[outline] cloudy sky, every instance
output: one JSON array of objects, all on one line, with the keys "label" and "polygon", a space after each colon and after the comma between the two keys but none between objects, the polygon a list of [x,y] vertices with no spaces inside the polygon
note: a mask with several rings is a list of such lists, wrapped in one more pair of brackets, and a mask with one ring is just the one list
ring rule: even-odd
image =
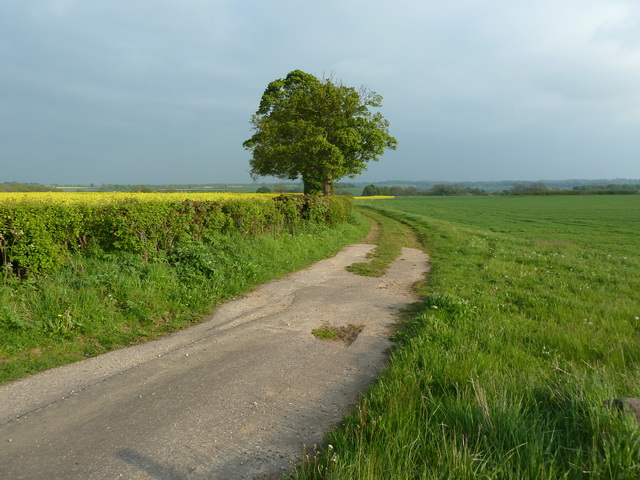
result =
[{"label": "cloudy sky", "polygon": [[412,180],[440,181],[640,178],[640,4],[635,0],[458,0],[443,2],[419,0],[308,0],[1,0],[0,5],[0,181],[71,184],[106,183],[249,183],[249,155],[240,144],[251,135],[249,120],[267,84],[297,68],[321,77],[332,73],[350,87],[364,85],[384,96],[382,112],[391,123],[391,132],[399,141],[398,151],[388,152],[355,181]]}]

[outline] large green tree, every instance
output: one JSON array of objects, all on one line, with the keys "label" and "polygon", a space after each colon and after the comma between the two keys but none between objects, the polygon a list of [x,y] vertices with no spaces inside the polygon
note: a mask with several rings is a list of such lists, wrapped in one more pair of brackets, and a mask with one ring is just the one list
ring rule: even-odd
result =
[{"label": "large green tree", "polygon": [[321,80],[310,74],[295,69],[283,79],[275,80],[268,85],[261,99],[259,108],[250,120],[255,134],[243,143],[244,147],[252,152],[251,173],[253,177],[268,176],[291,180],[302,178],[305,193],[332,195],[333,183],[343,177],[352,177],[366,170],[367,161],[377,161],[386,149],[396,149],[397,141],[388,132],[389,123],[380,113],[369,110],[381,106],[382,96],[363,87],[358,91],[330,78]]}]

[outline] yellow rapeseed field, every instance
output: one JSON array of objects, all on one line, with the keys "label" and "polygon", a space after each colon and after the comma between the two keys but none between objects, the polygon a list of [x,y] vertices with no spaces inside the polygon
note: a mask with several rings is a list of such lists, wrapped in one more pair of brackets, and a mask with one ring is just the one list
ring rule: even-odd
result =
[{"label": "yellow rapeseed field", "polygon": [[225,201],[233,199],[250,199],[267,200],[279,194],[233,193],[140,193],[118,192],[0,192],[0,203],[17,203],[26,202],[31,203],[64,204],[86,203],[93,204],[105,204],[133,199],[143,201],[183,201],[188,199],[196,201]]},{"label": "yellow rapeseed field", "polygon": [[392,199],[396,197],[394,196],[388,196],[381,195],[377,196],[357,196],[353,198],[356,199],[367,200],[378,199]]}]

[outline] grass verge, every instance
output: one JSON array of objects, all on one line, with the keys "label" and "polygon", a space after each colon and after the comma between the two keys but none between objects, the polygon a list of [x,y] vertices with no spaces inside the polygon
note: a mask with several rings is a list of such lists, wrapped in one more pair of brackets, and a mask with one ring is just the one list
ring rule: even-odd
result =
[{"label": "grass verge", "polygon": [[364,219],[355,215],[353,222],[331,228],[319,227],[292,235],[246,237],[238,235],[211,236],[206,242],[183,244],[167,257],[148,262],[135,255],[94,252],[87,255],[70,257],[67,267],[49,277],[40,277],[28,283],[10,279],[0,283],[0,382],[7,382],[33,373],[126,346],[150,340],[201,321],[218,304],[250,290],[257,285],[300,269],[316,261],[333,255],[344,246],[362,238],[370,227]]},{"label": "grass verge", "polygon": [[292,478],[371,479],[490,479],[585,479],[630,479],[640,477],[640,431],[634,417],[609,410],[604,403],[611,398],[640,396],[640,317],[637,239],[628,218],[611,230],[610,218],[625,218],[625,212],[606,207],[583,212],[584,206],[561,198],[546,198],[538,215],[526,212],[518,217],[518,207],[494,200],[473,204],[460,199],[429,201],[380,201],[378,212],[409,223],[424,240],[433,261],[425,297],[396,339],[388,367],[341,427],[330,433],[326,444],[300,467]]}]

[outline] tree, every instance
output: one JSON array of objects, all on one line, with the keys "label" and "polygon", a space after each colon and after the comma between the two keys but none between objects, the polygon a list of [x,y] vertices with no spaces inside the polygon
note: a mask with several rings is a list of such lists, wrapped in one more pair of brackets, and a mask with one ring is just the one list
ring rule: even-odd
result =
[{"label": "tree", "polygon": [[378,195],[378,189],[375,185],[371,184],[370,185],[366,185],[363,189],[362,196],[374,196]]},{"label": "tree", "polygon": [[413,196],[417,195],[417,191],[416,187],[412,186],[391,186],[389,189],[390,194],[393,196]]},{"label": "tree", "polygon": [[527,186],[519,183],[515,184],[512,189],[512,194],[517,195],[538,194],[548,192],[548,187],[542,182],[534,182]]},{"label": "tree", "polygon": [[454,195],[456,193],[455,188],[450,185],[444,184],[437,184],[432,187],[431,191],[431,195],[444,196],[450,195]]},{"label": "tree", "polygon": [[369,107],[379,108],[383,97],[363,87],[358,91],[330,78],[321,80],[310,74],[295,69],[283,79],[275,80],[268,85],[261,99],[259,108],[250,120],[255,134],[243,143],[244,148],[252,152],[251,173],[254,180],[260,176],[273,176],[285,180],[303,179],[304,193],[332,195],[334,181],[344,177],[352,177],[366,170],[366,162],[378,160],[385,148],[395,149],[398,141],[388,134],[389,122],[378,112],[370,112]]}]

